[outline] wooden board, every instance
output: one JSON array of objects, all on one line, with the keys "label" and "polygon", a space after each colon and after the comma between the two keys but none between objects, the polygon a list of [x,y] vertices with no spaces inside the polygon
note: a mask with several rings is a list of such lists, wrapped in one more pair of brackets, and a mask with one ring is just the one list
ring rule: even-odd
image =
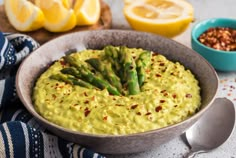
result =
[{"label": "wooden board", "polygon": [[4,6],[0,5],[0,31],[4,32],[17,33],[21,33],[26,34],[32,37],[36,40],[41,44],[42,44],[52,39],[68,33],[70,33],[87,30],[96,30],[107,29],[111,28],[112,19],[111,12],[109,7],[106,3],[101,0],[101,15],[99,20],[96,24],[89,26],[78,26],[71,30],[66,32],[60,33],[53,33],[48,31],[44,29],[40,29],[36,31],[30,32],[20,32],[15,29],[14,28],[9,22],[4,10]]}]

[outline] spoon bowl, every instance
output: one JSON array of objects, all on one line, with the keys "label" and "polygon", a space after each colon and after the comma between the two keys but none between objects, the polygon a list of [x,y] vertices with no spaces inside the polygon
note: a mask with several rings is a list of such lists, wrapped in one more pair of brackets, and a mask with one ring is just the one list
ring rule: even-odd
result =
[{"label": "spoon bowl", "polygon": [[188,143],[191,148],[191,150],[187,157],[193,157],[198,153],[207,152],[216,148],[223,144],[230,136],[233,131],[235,123],[235,111],[234,104],[229,100],[225,98],[217,98],[213,103],[213,104],[203,116],[192,126],[185,132],[185,136]]}]

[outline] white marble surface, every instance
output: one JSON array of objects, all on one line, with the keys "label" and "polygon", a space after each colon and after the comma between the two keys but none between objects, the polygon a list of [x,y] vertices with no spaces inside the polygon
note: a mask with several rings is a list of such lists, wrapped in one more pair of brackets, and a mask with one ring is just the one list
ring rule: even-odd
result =
[{"label": "white marble surface", "polygon": [[[225,17],[236,18],[236,0],[188,0],[193,6],[195,10],[195,19],[196,19],[195,23],[201,20],[214,17]],[[169,142],[153,149],[148,150],[148,151],[136,154],[124,155],[106,156],[109,158],[170,158],[182,158],[184,154],[186,154],[189,150],[189,149],[182,140],[181,137],[177,137]],[[233,101],[236,106],[236,72],[217,72],[219,76],[220,82],[218,94],[217,93],[218,97],[226,97]],[[218,148],[208,153],[201,154],[196,156],[196,158],[236,158],[236,130],[232,135],[228,141]],[[131,29],[129,26],[122,13],[122,0],[103,0],[110,5],[112,11],[113,23],[113,29]],[[190,33],[191,29],[194,24],[194,22],[184,33],[173,39],[191,48],[190,41]],[[3,2],[0,0],[0,4]]]}]

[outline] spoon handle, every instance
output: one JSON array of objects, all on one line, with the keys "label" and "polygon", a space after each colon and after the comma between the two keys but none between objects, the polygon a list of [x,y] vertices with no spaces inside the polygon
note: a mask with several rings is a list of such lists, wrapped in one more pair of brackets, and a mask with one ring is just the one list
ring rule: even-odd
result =
[{"label": "spoon handle", "polygon": [[187,155],[186,154],[184,158],[194,158],[197,154],[206,152],[202,150],[196,151],[190,150],[190,151]]},{"label": "spoon handle", "polygon": [[196,154],[196,152],[191,152],[193,151],[189,152],[187,155],[186,154],[184,158],[194,158]]}]

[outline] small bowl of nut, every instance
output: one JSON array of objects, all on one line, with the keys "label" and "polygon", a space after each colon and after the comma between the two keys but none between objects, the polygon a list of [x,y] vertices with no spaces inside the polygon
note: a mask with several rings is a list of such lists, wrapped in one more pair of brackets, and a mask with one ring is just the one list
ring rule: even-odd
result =
[{"label": "small bowl of nut", "polygon": [[213,19],[208,19],[200,22],[193,26],[191,34],[191,45],[193,50],[194,50],[204,57],[216,70],[221,71],[236,71],[236,19],[222,18],[211,18]]}]

